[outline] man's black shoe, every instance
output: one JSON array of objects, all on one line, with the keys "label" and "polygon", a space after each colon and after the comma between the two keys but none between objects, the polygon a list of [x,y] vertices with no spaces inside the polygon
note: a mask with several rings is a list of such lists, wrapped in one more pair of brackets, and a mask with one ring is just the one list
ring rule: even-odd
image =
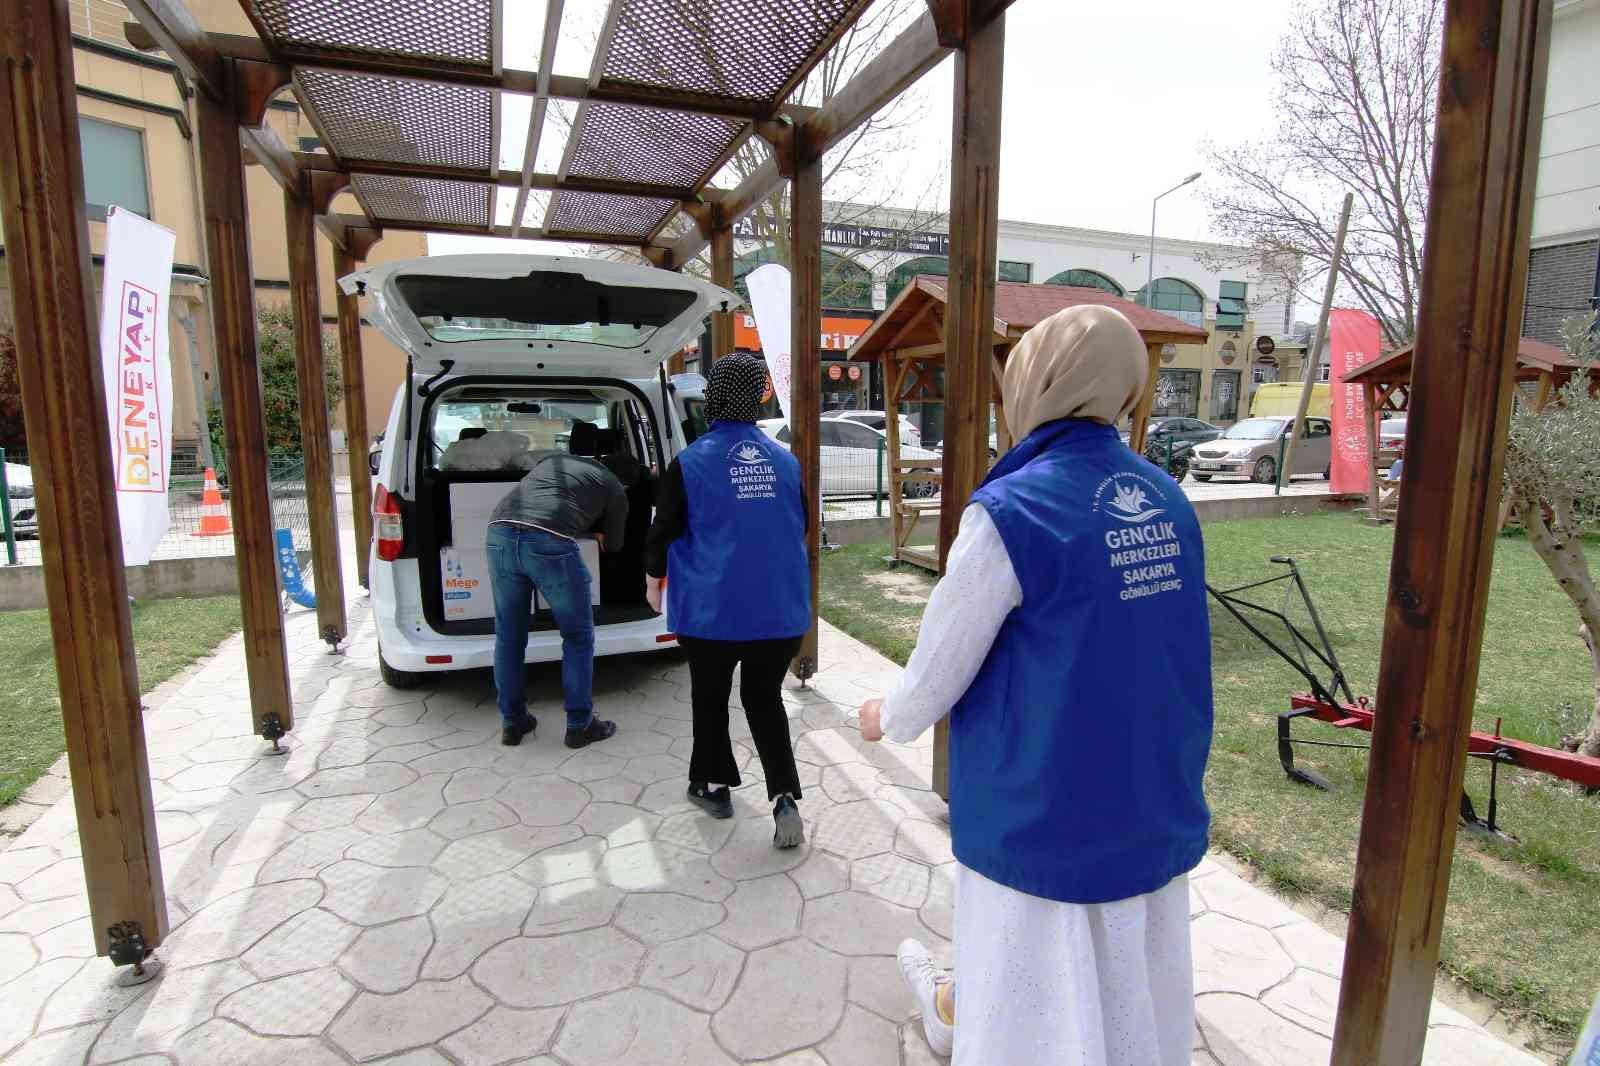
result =
[{"label": "man's black shoe", "polygon": [[578,749],[609,738],[615,734],[617,728],[614,722],[593,718],[587,727],[566,730],[564,745],[570,749]]},{"label": "man's black shoe", "polygon": [[533,733],[538,723],[532,716],[527,716],[521,724],[503,726],[502,735],[502,745],[507,746],[518,746],[524,736]]}]

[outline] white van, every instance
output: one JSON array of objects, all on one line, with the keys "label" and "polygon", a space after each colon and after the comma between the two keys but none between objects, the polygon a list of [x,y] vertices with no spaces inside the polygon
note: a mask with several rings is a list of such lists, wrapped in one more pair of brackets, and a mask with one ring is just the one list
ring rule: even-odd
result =
[{"label": "white van", "polygon": [[[670,647],[676,640],[645,601],[643,552],[657,479],[674,456],[698,434],[703,381],[691,376],[669,381],[664,361],[701,332],[706,315],[742,305],[737,295],[691,276],[627,264],[553,256],[476,254],[425,258],[375,265],[339,280],[343,291],[369,297],[368,316],[407,355],[410,366],[391,408],[376,469],[370,582],[382,677],[391,687],[413,687],[428,673],[492,666],[494,642],[493,601],[485,555],[489,514],[525,472],[511,461],[497,469],[462,469],[445,455],[454,443],[492,433],[520,434],[530,450],[558,448],[598,454],[627,450],[648,473],[630,493],[630,515],[623,549],[603,556],[585,552],[595,578],[596,655],[626,654]],[[562,643],[551,615],[536,604],[526,656],[528,662],[559,661]]]}]

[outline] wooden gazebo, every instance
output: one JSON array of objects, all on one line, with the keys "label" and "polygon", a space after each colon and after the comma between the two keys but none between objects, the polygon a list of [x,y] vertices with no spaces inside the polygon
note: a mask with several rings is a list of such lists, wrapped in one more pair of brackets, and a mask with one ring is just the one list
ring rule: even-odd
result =
[{"label": "wooden gazebo", "polygon": [[[1207,331],[1099,289],[1037,284],[996,282],[989,380],[981,390],[980,427],[987,430],[986,408],[993,402],[999,454],[1011,444],[999,387],[1000,374],[1010,350],[1029,329],[1058,311],[1081,305],[1108,306],[1123,312],[1138,329],[1150,356],[1150,382],[1133,418],[1130,446],[1142,451],[1154,395],[1161,350],[1167,344],[1204,344]],[[946,360],[945,327],[948,286],[944,277],[921,275],[915,277],[850,349],[849,359],[882,361],[886,411],[897,411],[901,403],[944,403],[946,396],[936,379],[936,371]],[[893,528],[892,557],[939,572],[943,562],[938,533],[933,544],[912,544],[923,517],[938,516],[953,497],[958,515],[967,495],[945,492],[943,501],[906,497],[905,484],[943,484],[943,461],[937,458],[903,458],[897,418],[886,421],[888,444],[887,466]]]},{"label": "wooden gazebo", "polygon": [[[1365,428],[1370,459],[1368,509],[1371,520],[1382,523],[1393,520],[1398,510],[1399,486],[1385,486],[1380,475],[1399,455],[1399,449],[1382,447],[1377,424],[1384,418],[1408,413],[1415,345],[1405,345],[1342,379],[1344,383],[1364,388],[1365,410],[1372,413]],[[1516,351],[1514,377],[1518,390],[1536,413],[1545,409],[1555,389],[1564,386],[1580,365],[1557,346],[1528,337],[1520,337]],[[1591,389],[1600,386],[1600,367],[1590,367]],[[1504,526],[1506,515],[1503,505],[1499,524]]]}]

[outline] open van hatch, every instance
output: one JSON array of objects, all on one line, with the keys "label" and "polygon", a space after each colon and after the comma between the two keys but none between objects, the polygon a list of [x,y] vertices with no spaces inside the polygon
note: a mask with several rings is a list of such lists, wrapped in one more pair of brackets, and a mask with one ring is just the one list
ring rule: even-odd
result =
[{"label": "open van hatch", "polygon": [[339,279],[344,293],[370,296],[369,318],[425,372],[450,363],[456,373],[595,374],[623,378],[645,377],[700,333],[705,315],[712,311],[730,311],[743,303],[736,294],[691,276],[649,267],[570,257],[504,254],[474,254],[420,258],[375,265]]}]

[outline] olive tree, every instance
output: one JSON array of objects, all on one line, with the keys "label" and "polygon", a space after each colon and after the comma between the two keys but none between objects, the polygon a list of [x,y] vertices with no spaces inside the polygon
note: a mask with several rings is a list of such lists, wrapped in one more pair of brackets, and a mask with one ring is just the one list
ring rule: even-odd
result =
[{"label": "olive tree", "polygon": [[1600,355],[1600,343],[1595,334],[1596,313],[1566,319],[1562,326],[1563,347],[1580,365],[1567,384],[1555,392],[1543,411],[1535,411],[1521,396],[1510,420],[1505,465],[1505,492],[1533,547],[1577,612],[1581,636],[1589,652],[1594,678],[1594,704],[1583,732],[1562,738],[1564,747],[1591,756],[1600,756],[1600,598],[1585,549],[1584,535],[1600,526],[1600,396],[1591,392],[1589,370]]}]

